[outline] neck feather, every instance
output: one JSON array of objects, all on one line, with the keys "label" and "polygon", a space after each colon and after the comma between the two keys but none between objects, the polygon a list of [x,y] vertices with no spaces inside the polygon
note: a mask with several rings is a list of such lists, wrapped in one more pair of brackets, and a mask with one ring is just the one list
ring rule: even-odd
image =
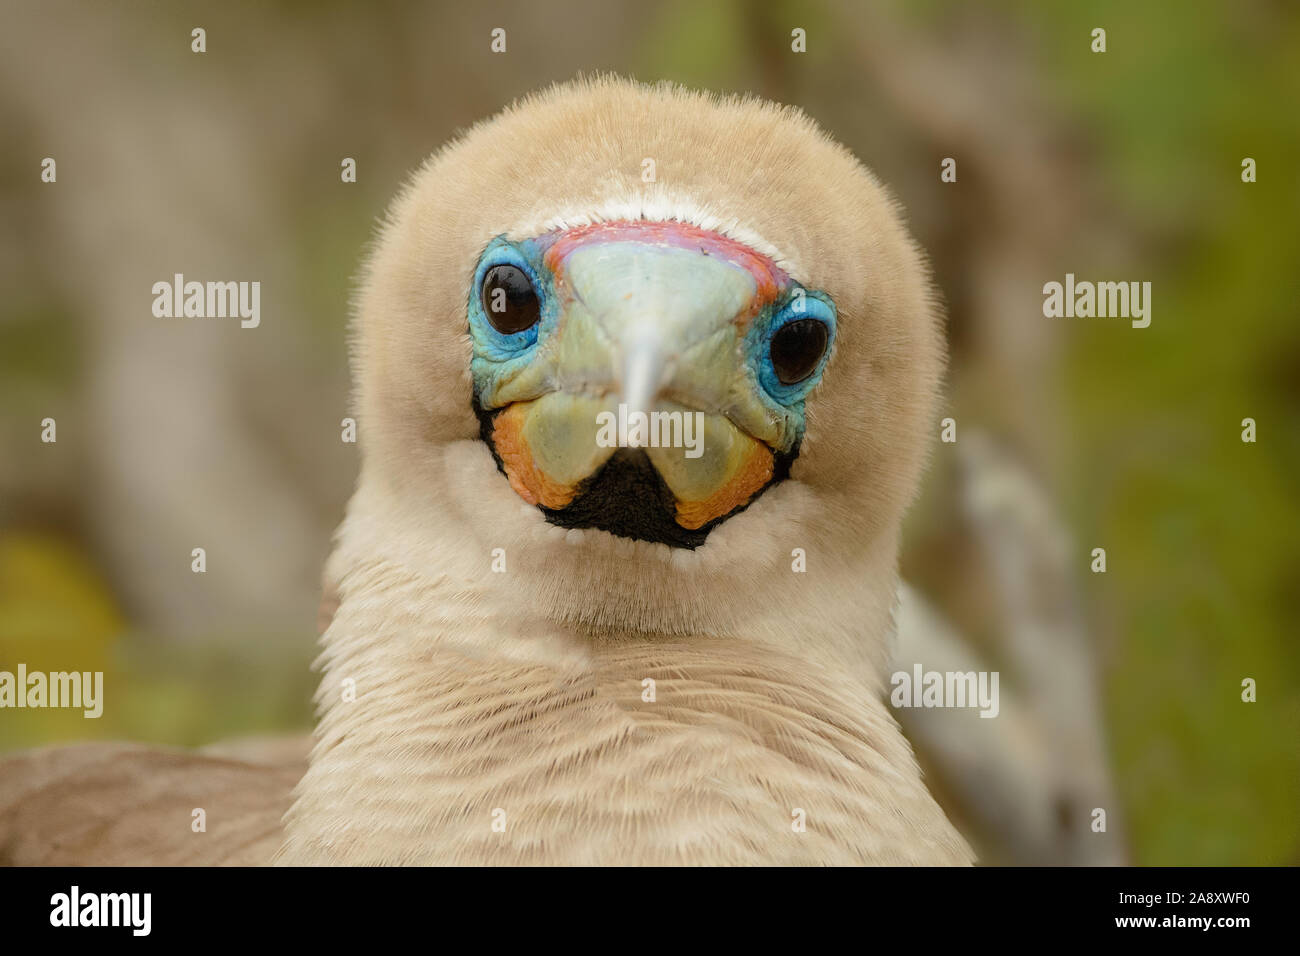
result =
[{"label": "neck feather", "polygon": [[759,642],[730,637],[662,640],[587,634],[490,612],[475,593],[380,560],[353,569],[341,580],[341,605],[325,637],[317,746],[289,816],[281,860],[296,863],[637,863],[957,862],[968,853],[922,784],[911,752],[869,679]]}]

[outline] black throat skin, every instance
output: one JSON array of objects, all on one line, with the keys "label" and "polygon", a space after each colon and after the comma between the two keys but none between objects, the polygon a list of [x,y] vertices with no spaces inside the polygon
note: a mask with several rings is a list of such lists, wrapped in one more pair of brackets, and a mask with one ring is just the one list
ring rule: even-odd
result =
[{"label": "black throat skin", "polygon": [[[675,521],[676,500],[642,448],[620,448],[600,469],[581,484],[572,502],[563,509],[538,508],[549,522],[563,528],[596,528],[624,538],[662,543],[675,547],[693,550],[703,545],[712,529],[751,504],[769,488],[788,477],[791,466],[800,449],[797,443],[789,452],[775,454],[772,479],[743,504],[695,530],[684,528]],[[489,448],[500,472],[506,474],[505,467],[493,443],[493,420],[502,409],[485,410],[475,395],[471,404],[479,422],[481,438]]]}]

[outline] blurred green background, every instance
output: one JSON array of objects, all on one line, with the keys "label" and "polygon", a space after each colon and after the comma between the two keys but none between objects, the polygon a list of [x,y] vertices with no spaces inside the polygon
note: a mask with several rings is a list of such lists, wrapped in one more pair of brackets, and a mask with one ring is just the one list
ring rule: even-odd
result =
[{"label": "blurred green background", "polygon": [[[348,388],[344,332],[353,278],[377,217],[406,175],[452,134],[535,87],[597,69],[798,103],[877,171],[906,207],[949,308],[951,363],[946,414],[989,435],[1039,482],[1076,545],[1079,610],[1099,667],[1109,759],[1133,862],[1149,864],[1300,864],[1300,657],[1292,606],[1300,592],[1300,346],[1297,217],[1300,205],[1300,9],[1288,2],[1085,3],[579,2],[511,4],[129,4],[5,2],[0,51],[0,357],[0,668],[105,670],[108,704],[97,722],[63,711],[0,711],[0,751],[68,740],[124,738],[181,745],[309,727],[318,572],[355,476],[355,447],[338,441]],[[950,447],[938,445],[925,496],[909,521],[904,571],[977,645],[999,626],[985,567],[960,519]],[[161,323],[150,315],[151,283],[175,274],[262,281],[262,328],[245,332],[235,323]],[[1119,320],[1043,318],[1042,283],[1080,278],[1152,281],[1152,326],[1140,331]],[[1107,548],[1107,574],[1088,574],[1089,550]],[[357,159],[358,183],[340,183],[342,157]],[[207,548],[208,573],[191,573],[191,548]],[[957,158],[958,182],[939,182],[942,158]],[[489,32],[507,28],[507,53],[489,52]],[[58,443],[40,443],[40,421],[57,419]],[[57,159],[57,184],[40,182],[41,159]],[[1258,703],[1240,702],[1242,678],[1258,681]],[[807,30],[807,53],[790,52],[791,28]],[[190,29],[206,29],[207,53],[191,53]],[[1241,182],[1242,158],[1258,161],[1258,183]],[[1258,443],[1240,441],[1242,418],[1257,420]],[[1107,30],[1107,52],[1091,52],[1093,28]]]}]

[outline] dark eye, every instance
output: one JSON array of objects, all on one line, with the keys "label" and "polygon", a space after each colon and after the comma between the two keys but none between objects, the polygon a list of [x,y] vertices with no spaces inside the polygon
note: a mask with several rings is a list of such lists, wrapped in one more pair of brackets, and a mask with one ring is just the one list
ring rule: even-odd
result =
[{"label": "dark eye", "polygon": [[770,344],[770,355],[777,378],[782,384],[791,385],[807,379],[816,368],[826,349],[828,341],[828,329],[824,323],[815,319],[799,319],[783,325],[774,335]]},{"label": "dark eye", "polygon": [[495,329],[504,334],[512,334],[526,330],[538,322],[540,315],[540,307],[537,295],[527,275],[518,267],[506,264],[491,267],[485,275],[481,292],[483,308],[487,317]]}]

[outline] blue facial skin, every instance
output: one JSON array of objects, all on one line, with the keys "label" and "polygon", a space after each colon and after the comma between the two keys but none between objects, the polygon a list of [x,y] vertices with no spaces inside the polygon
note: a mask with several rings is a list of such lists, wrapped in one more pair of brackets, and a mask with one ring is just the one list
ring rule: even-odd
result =
[{"label": "blue facial skin", "polygon": [[[483,393],[492,381],[530,362],[538,340],[549,334],[558,323],[559,309],[553,286],[553,277],[542,261],[543,251],[533,239],[513,244],[500,235],[489,243],[479,261],[470,290],[468,305],[469,330],[472,343],[471,371],[476,395]],[[530,279],[540,304],[540,319],[534,326],[513,334],[505,334],[497,330],[487,317],[481,293],[487,271],[497,265],[512,265],[522,270]]]},{"label": "blue facial skin", "polygon": [[[489,242],[475,270],[468,303],[469,330],[472,342],[471,372],[476,396],[490,393],[492,383],[532,361],[537,344],[553,332],[560,321],[560,304],[554,288],[554,277],[543,261],[549,237],[512,242],[500,235]],[[741,347],[751,379],[756,383],[760,400],[793,427],[787,427],[788,447],[775,450],[785,453],[797,447],[805,429],[804,404],[807,395],[817,386],[835,345],[837,316],[833,300],[824,292],[807,290],[792,280],[777,303],[765,307],[749,324]],[[531,328],[506,335],[494,328],[486,316],[481,290],[487,271],[496,265],[513,265],[527,273],[540,302],[540,321]],[[788,385],[780,382],[771,361],[770,344],[774,335],[785,324],[803,319],[815,319],[827,325],[828,334],[827,348],[812,374],[802,381]]]},{"label": "blue facial skin", "polygon": [[[831,298],[823,292],[807,290],[794,282],[776,305],[766,308],[751,324],[746,334],[745,351],[747,365],[761,386],[764,402],[779,414],[789,414],[794,420],[792,448],[797,446],[805,430],[804,406],[806,397],[819,383],[835,345],[837,325],[837,313]],[[771,357],[771,342],[776,333],[787,324],[804,319],[821,321],[827,328],[827,347],[811,374],[800,382],[785,384],[778,379]]]}]

